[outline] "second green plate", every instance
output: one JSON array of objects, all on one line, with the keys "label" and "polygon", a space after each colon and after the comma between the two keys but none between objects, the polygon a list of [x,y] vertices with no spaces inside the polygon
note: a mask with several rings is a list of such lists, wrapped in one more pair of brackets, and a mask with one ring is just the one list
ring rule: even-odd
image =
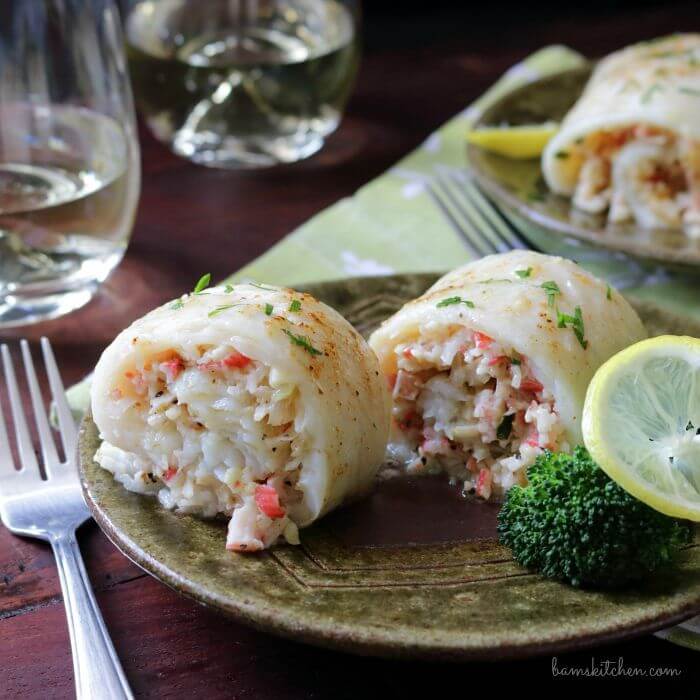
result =
[{"label": "second green plate", "polygon": [[[549,191],[543,179],[539,159],[516,160],[488,152],[474,145],[468,145],[468,166],[479,185],[497,202],[541,228],[561,235],[570,236],[607,249],[623,252],[638,258],[684,266],[700,266],[700,240],[689,239],[681,230],[643,229],[633,224],[609,225],[603,216],[589,215],[572,207],[569,199],[556,195]],[[549,121],[561,121],[581,93],[590,75],[590,67],[564,72],[532,82],[502,97],[481,115],[474,126],[533,124]]]}]

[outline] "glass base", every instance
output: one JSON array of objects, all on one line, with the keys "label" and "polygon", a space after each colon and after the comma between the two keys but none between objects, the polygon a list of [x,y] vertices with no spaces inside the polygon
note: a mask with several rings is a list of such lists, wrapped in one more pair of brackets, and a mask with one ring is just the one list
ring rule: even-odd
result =
[{"label": "glass base", "polygon": [[0,329],[32,324],[53,319],[73,311],[87,304],[94,295],[100,285],[120,262],[125,251],[125,245],[84,236],[46,233],[40,241],[44,246],[40,248],[31,245],[19,236],[5,232],[0,227]]},{"label": "glass base", "polygon": [[291,136],[262,139],[250,139],[228,136],[222,139],[212,134],[193,133],[182,130],[175,134],[171,147],[174,153],[198,164],[209,167],[227,169],[248,169],[263,168],[292,163],[308,158],[319,151],[325,143],[325,136],[334,128],[320,133],[316,131],[299,132]]},{"label": "glass base", "polygon": [[77,289],[42,295],[10,295],[0,298],[0,329],[29,325],[58,318],[83,306],[91,300],[99,286],[98,281]]}]

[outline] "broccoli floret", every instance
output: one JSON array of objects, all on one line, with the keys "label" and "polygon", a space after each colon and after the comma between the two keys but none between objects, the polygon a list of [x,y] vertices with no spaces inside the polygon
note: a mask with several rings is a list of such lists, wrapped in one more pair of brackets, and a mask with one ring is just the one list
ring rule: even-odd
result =
[{"label": "broccoli floret", "polygon": [[528,471],[528,486],[510,488],[498,517],[499,540],[511,549],[517,562],[548,577],[565,581],[578,587],[619,588],[641,579],[651,572],[672,562],[679,547],[692,539],[692,525],[660,513],[631,496],[607,476],[591,458],[584,447],[578,446],[572,455],[545,451]]}]

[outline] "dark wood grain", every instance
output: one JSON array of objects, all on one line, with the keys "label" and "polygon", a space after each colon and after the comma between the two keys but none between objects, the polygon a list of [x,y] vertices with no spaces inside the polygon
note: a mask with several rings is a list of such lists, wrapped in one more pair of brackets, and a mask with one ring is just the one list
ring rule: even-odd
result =
[{"label": "dark wood grain", "polygon": [[[491,8],[481,20],[472,9],[456,10],[457,3],[442,3],[427,17],[368,12],[368,44],[357,87],[342,126],[319,155],[297,166],[256,173],[232,173],[197,168],[171,155],[143,130],[143,192],[132,243],[126,258],[90,306],[65,319],[22,331],[34,339],[45,333],[51,337],[67,383],[76,381],[91,368],[104,347],[122,327],[151,307],[186,290],[205,270],[220,278],[253,259],[306,219],[383,171],[488,87],[505,69],[545,43],[566,43],[590,55],[600,55],[629,42],[680,29],[700,31],[697,3],[646,3],[639,9],[612,10],[614,3],[593,3],[597,13],[587,16],[584,2],[563,12],[548,9],[543,20],[522,10],[511,18]],[[157,583],[121,556],[93,524],[85,525],[80,534],[81,544],[100,605],[135,692],[141,697],[339,698],[412,696],[465,686],[474,677],[517,675],[522,683],[551,678],[551,658],[498,665],[443,666],[362,659],[293,644],[223,620]],[[70,653],[58,581],[50,552],[42,543],[18,539],[0,529],[0,698],[65,698],[73,695]],[[680,668],[683,680],[697,679],[697,655],[649,636],[623,644],[559,658],[559,664],[589,666],[592,658],[623,658],[626,666]],[[21,332],[4,332],[1,340],[14,341]]]}]

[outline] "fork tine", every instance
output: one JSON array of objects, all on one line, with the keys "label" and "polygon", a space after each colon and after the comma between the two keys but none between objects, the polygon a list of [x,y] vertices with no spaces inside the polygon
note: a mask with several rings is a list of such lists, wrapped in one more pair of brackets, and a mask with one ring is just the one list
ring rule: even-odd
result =
[{"label": "fork tine", "polygon": [[470,203],[475,212],[475,216],[478,216],[489,233],[497,243],[500,252],[506,252],[524,246],[513,236],[505,225],[501,225],[488,207],[484,207],[474,196],[470,188],[466,188],[463,195]]},{"label": "fork tine", "polygon": [[477,257],[481,257],[483,253],[477,249],[471,239],[462,229],[461,225],[455,218],[448,206],[445,205],[439,193],[439,189],[431,182],[426,188],[429,195],[438,209],[472,254]]},{"label": "fork tine", "polygon": [[22,470],[28,470],[32,469],[38,471],[38,464],[27,425],[17,383],[10,353],[7,345],[3,344],[1,350],[6,381],[17,442],[17,449],[20,459]]},{"label": "fork tine", "polygon": [[47,418],[46,411],[37,378],[28,342],[23,339],[20,344],[34,413],[44,464],[44,468],[47,478],[58,465],[59,460],[50,427]]},{"label": "fork tine", "polygon": [[457,178],[450,174],[442,172],[439,177],[444,180],[444,188],[449,191],[452,198],[463,219],[481,240],[487,248],[487,254],[491,254],[508,251],[511,247],[504,243],[470,200],[464,196],[464,184]]},{"label": "fork tine", "polygon": [[511,248],[520,249],[528,249],[532,247],[526,242],[513,225],[494,205],[479,189],[474,183],[469,183],[465,190],[466,196],[470,198],[472,202],[498,233],[498,234]]},{"label": "fork tine", "polygon": [[1,403],[0,401],[0,476],[3,476],[17,472],[16,471],[11,450]]},{"label": "fork tine", "polygon": [[473,254],[479,258],[493,252],[485,240],[474,231],[473,227],[463,221],[463,215],[461,221],[456,218],[454,211],[459,209],[455,202],[452,194],[438,175],[432,179],[427,188],[428,192],[436,205]]},{"label": "fork tine", "polygon": [[451,168],[443,170],[443,176],[460,204],[464,217],[468,219],[476,230],[480,232],[481,237],[487,240],[491,248],[490,253],[502,253],[512,249],[512,245],[501,236],[491,220],[485,216],[478,205],[469,195],[469,190],[471,183],[468,177],[460,171]]},{"label": "fork tine", "polygon": [[41,337],[41,345],[45,364],[52,394],[58,418],[60,431],[66,462],[71,463],[75,461],[75,455],[77,447],[77,431],[71,410],[68,404],[64,388],[50,343],[46,337]]}]

